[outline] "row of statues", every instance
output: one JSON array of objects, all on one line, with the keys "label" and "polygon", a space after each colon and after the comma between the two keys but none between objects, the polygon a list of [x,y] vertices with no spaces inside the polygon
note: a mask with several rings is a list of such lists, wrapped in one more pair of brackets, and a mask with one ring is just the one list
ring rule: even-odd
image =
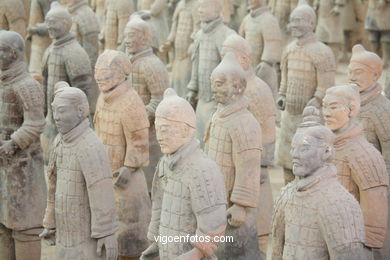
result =
[{"label": "row of statues", "polygon": [[[241,24],[238,34],[226,24],[236,22],[223,14],[228,1],[212,0],[180,1],[173,13],[172,30],[168,37],[158,26],[165,17],[163,1],[138,1],[139,8],[151,10],[127,15],[116,13],[108,5],[106,20],[117,27],[117,34],[102,35],[98,27],[99,23],[86,1],[68,1],[45,5],[44,22],[29,28],[30,37],[50,38],[52,42],[42,54],[42,68],[35,72],[24,62],[26,51],[24,35],[11,31],[0,31],[1,106],[0,187],[0,259],[40,259],[40,238],[56,246],[56,259],[153,259],[158,256],[162,259],[264,259],[270,238],[272,259],[310,259],[324,257],[347,259],[387,259],[390,255],[390,233],[388,229],[388,174],[389,158],[387,122],[390,101],[382,95],[378,81],[387,63],[385,35],[381,38],[384,63],[379,56],[360,45],[353,46],[348,72],[351,85],[335,87],[336,60],[333,42],[317,39],[321,18],[309,4],[302,0],[291,12],[288,27],[294,40],[285,47],[282,56],[283,33],[264,1],[248,1],[250,11]],[[268,169],[273,163],[275,147],[277,161],[284,169],[286,185],[274,208]],[[157,236],[179,236],[188,234],[214,238],[222,235],[234,237],[233,242],[219,243],[213,240],[206,242],[166,243],[156,241]],[[111,41],[123,52],[108,48],[99,55],[98,39],[107,44]],[[172,46],[175,51],[170,75],[164,63]],[[346,3],[336,0],[330,15],[336,15]],[[277,107],[281,111],[279,140],[276,146]],[[126,8],[117,1],[118,7],[122,12],[137,4],[128,0]],[[313,6],[320,10],[326,1],[314,1]]]}]

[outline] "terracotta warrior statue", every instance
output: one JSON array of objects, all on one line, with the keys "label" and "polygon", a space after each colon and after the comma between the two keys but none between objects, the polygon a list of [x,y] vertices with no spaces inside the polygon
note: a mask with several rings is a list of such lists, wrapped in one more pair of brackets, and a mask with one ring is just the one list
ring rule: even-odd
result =
[{"label": "terracotta warrior statue", "polygon": [[251,60],[254,67],[256,67],[256,74],[270,86],[274,94],[274,98],[276,99],[276,95],[278,91],[278,78],[276,68],[276,64],[280,62],[282,52],[281,31],[277,20],[271,13],[267,4],[268,0],[250,0],[248,3],[248,8],[250,9],[250,13],[246,16],[242,22],[239,32],[250,43],[252,50]]},{"label": "terracotta warrior statue", "polygon": [[68,83],[61,81],[56,84],[56,90],[54,100],[52,104],[55,122],[59,133],[54,141],[47,170],[48,188],[47,206],[43,223],[45,229],[40,236],[49,241],[55,236],[56,254],[56,259],[67,260],[80,260],[84,259],[105,260],[117,260],[117,240],[115,234],[117,228],[115,203],[112,185],[112,174],[106,151],[96,134],[90,127],[88,101],[84,92],[78,88],[69,87]]},{"label": "terracotta warrior statue", "polygon": [[390,12],[390,0],[368,0],[368,6],[365,23],[365,28],[368,32],[368,37],[374,51],[382,57],[384,62],[384,69],[390,69],[390,24],[389,20]]},{"label": "terracotta warrior statue", "polygon": [[0,3],[0,30],[10,30],[14,31],[18,33],[23,37],[27,36],[26,35],[27,20],[25,16],[25,9],[22,0],[2,0]]},{"label": "terracotta warrior statue", "polygon": [[57,2],[53,2],[50,10],[46,16],[45,21],[50,37],[53,41],[44,54],[42,74],[44,78],[43,85],[46,98],[46,107],[45,111],[47,124],[41,140],[44,151],[45,161],[48,159],[49,148],[57,133],[53,117],[51,106],[54,95],[54,85],[59,81],[66,81],[74,87],[80,88],[88,97],[92,83],[92,67],[88,56],[86,52],[77,41],[74,36],[70,31],[72,24],[72,18],[68,11]]},{"label": "terracotta warrior statue", "polygon": [[95,129],[97,134],[106,148],[113,174],[114,190],[119,224],[118,239],[120,259],[138,259],[142,251],[148,247],[148,241],[146,235],[150,217],[151,206],[146,182],[142,167],[147,166],[149,162],[149,123],[145,107],[141,99],[131,85],[131,64],[126,54],[112,50],[107,50],[99,56],[95,69],[95,77],[101,92],[98,101],[94,121]]},{"label": "terracotta warrior statue", "polygon": [[334,55],[329,47],[317,40],[314,31],[316,20],[316,15],[313,9],[302,1],[291,13],[289,26],[292,36],[296,39],[286,47],[283,54],[281,64],[281,83],[279,93],[280,96],[277,102],[279,109],[283,111],[281,118],[281,132],[279,145],[277,151],[278,164],[284,168],[285,182],[291,181],[294,177],[291,171],[292,167],[290,151],[291,141],[297,127],[302,121],[302,114],[303,110],[307,105],[314,106],[318,108],[321,106],[321,101],[325,94],[327,88],[334,85],[336,65]]},{"label": "terracotta warrior statue", "polygon": [[[223,177],[216,163],[206,156],[199,146],[199,141],[194,137],[196,123],[195,112],[189,103],[175,93],[173,89],[169,88],[164,92],[164,98],[156,110],[156,126],[157,136],[163,155],[159,162],[153,182],[152,195],[152,217],[148,233],[148,237],[153,243],[143,252],[141,260],[154,259],[155,256],[159,256],[161,260],[169,260],[173,259],[182,260],[216,259],[215,254],[219,243],[202,239],[194,240],[195,236],[204,238],[208,236],[212,241],[215,236],[223,236],[226,226],[226,194]],[[188,235],[192,240],[184,239],[177,243],[165,243],[157,238],[178,235]]]},{"label": "terracotta warrior statue", "polygon": [[135,7],[133,1],[129,0],[118,0],[114,1],[110,0],[106,0],[106,15],[104,23],[104,27],[101,32],[102,38],[99,40],[103,41],[104,49],[110,49],[115,50],[123,43],[124,37],[124,30],[130,18],[131,14],[135,12]]},{"label": "terracotta warrior statue", "polygon": [[247,77],[247,85],[243,95],[249,100],[248,109],[255,117],[261,127],[261,137],[263,149],[262,153],[259,201],[257,212],[257,225],[259,241],[259,246],[262,253],[267,254],[268,236],[271,232],[271,220],[273,208],[273,203],[272,192],[267,167],[273,165],[275,133],[276,108],[272,93],[268,85],[262,80],[255,75],[251,62],[252,53],[250,45],[247,40],[237,35],[230,35],[224,42],[221,53],[223,57],[227,52],[233,52],[237,57],[239,62]]},{"label": "terracotta warrior statue", "polygon": [[212,90],[215,100],[218,104],[217,110],[213,115],[206,132],[205,141],[205,150],[209,157],[217,163],[224,176],[228,206],[227,215],[229,224],[226,230],[226,236],[233,236],[234,241],[230,243],[225,243],[222,252],[218,255],[218,259],[253,260],[261,258],[258,243],[256,219],[260,185],[261,157],[261,128],[255,117],[248,110],[248,102],[244,95],[247,82],[247,77],[245,72],[241,67],[234,53],[227,52],[221,63],[216,67],[211,76]]},{"label": "terracotta warrior statue", "polygon": [[0,259],[40,260],[40,240],[38,235],[42,230],[42,219],[45,206],[46,187],[43,172],[43,165],[42,152],[39,141],[39,137],[45,126],[42,104],[44,100],[44,96],[40,86],[27,72],[27,67],[24,61],[24,39],[17,32],[0,30],[0,104],[1,108],[0,119],[0,174]]},{"label": "terracotta warrior statue", "polygon": [[132,86],[141,98],[146,108],[150,124],[149,133],[149,149],[150,163],[148,167],[144,168],[149,190],[150,191],[155,168],[161,155],[160,147],[157,142],[154,124],[155,110],[162,99],[164,90],[169,87],[169,82],[168,73],[165,66],[159,58],[152,52],[152,32],[150,26],[144,21],[135,15],[126,26],[125,33],[125,41],[126,51],[130,58],[132,65]]},{"label": "terracotta warrior statue", "polygon": [[188,85],[188,92],[186,98],[196,109],[197,124],[196,131],[197,138],[201,141],[201,146],[203,146],[203,141],[206,125],[209,120],[216,109],[217,104],[213,98],[211,90],[211,84],[210,77],[212,72],[221,60],[220,52],[223,44],[228,35],[236,33],[225,25],[221,16],[222,6],[222,0],[199,0],[199,18],[201,22],[201,28],[197,33],[195,37],[192,55],[192,73],[190,82]]},{"label": "terracotta warrior statue", "polygon": [[[362,45],[355,45],[352,50],[352,55],[349,67],[349,80],[358,85],[361,99],[361,105],[360,112],[358,116],[363,125],[363,132],[368,141],[375,146],[382,155],[386,164],[387,173],[390,173],[390,100],[389,100],[381,94],[382,88],[378,81],[382,73],[383,63],[379,56],[373,52],[366,51]],[[388,229],[386,235],[386,239],[384,243],[384,247],[380,250],[383,258],[376,258],[379,259],[383,259],[390,258],[390,224],[388,224]],[[390,218],[390,213],[387,214]],[[390,203],[390,197],[388,201]]]},{"label": "terracotta warrior statue", "polygon": [[271,242],[272,254],[272,260],[293,259],[307,260],[318,259],[345,259],[363,260],[370,259],[367,251],[364,247],[364,228],[362,211],[357,202],[340,183],[337,178],[337,168],[331,163],[334,156],[333,144],[335,137],[331,131],[323,126],[312,126],[294,136],[291,151],[293,159],[293,172],[296,178],[286,186],[282,188],[281,195],[276,203],[273,217],[272,238]]},{"label": "terracotta warrior statue", "polygon": [[191,78],[191,67],[192,69],[190,49],[189,49],[193,42],[195,35],[199,29],[198,6],[198,0],[181,0],[178,4],[173,15],[171,30],[167,40],[164,45],[160,46],[160,50],[167,52],[173,47],[174,49],[174,58],[172,64],[171,86],[177,93],[180,97],[185,97],[187,93],[187,86]]},{"label": "terracotta warrior statue", "polygon": [[323,113],[325,121],[325,125],[329,128],[336,134],[335,147],[335,164],[338,170],[338,178],[340,182],[355,198],[359,202],[363,212],[365,227],[365,240],[364,244],[369,248],[381,248],[383,245],[387,228],[388,210],[388,193],[389,177],[387,172],[385,163],[379,151],[367,141],[363,134],[363,128],[357,118],[360,107],[360,95],[355,85],[346,85],[329,88],[326,92],[326,95],[323,100]]},{"label": "terracotta warrior statue", "polygon": [[29,72],[35,74],[42,75],[41,66],[42,60],[44,52],[50,44],[51,40],[48,35],[46,24],[44,23],[45,17],[50,8],[51,3],[55,0],[32,0],[31,3],[29,22],[27,30],[28,35],[27,38],[30,39],[31,37],[31,49],[29,65]]},{"label": "terracotta warrior statue", "polygon": [[319,41],[327,44],[332,50],[337,61],[339,51],[341,46],[343,42],[343,27],[341,24],[341,12],[345,3],[345,0],[314,0],[313,8],[317,11],[318,17],[317,26],[315,31]]}]

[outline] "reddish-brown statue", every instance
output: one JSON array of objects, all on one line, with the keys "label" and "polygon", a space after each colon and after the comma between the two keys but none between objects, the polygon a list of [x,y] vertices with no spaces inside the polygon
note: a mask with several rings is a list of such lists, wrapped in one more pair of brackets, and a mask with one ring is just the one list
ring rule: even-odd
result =
[{"label": "reddish-brown statue", "polygon": [[278,78],[276,69],[277,63],[280,63],[282,51],[282,38],[280,28],[277,19],[272,15],[268,6],[267,5],[267,0],[251,0],[247,2],[251,13],[247,15],[242,22],[239,32],[250,43],[252,50],[251,60],[252,62],[252,66],[256,67],[256,75],[267,83],[271,88],[274,94],[275,100],[278,90]]},{"label": "reddish-brown statue", "polygon": [[144,21],[135,15],[126,26],[125,33],[125,41],[126,51],[132,64],[132,86],[141,98],[146,108],[150,124],[149,139],[149,149],[150,163],[148,167],[144,169],[149,190],[150,190],[152,181],[157,163],[161,155],[160,149],[156,139],[156,136],[154,124],[154,117],[156,108],[162,99],[164,90],[169,87],[168,73],[165,66],[157,56],[152,52],[152,32],[150,26]]},{"label": "reddish-brown statue", "polygon": [[257,218],[257,223],[259,242],[259,246],[262,253],[267,254],[268,236],[271,232],[271,220],[273,208],[273,201],[269,175],[267,167],[273,165],[274,148],[276,125],[275,127],[276,108],[272,93],[268,85],[262,80],[256,76],[251,65],[251,48],[248,42],[240,36],[236,35],[231,35],[224,42],[221,53],[222,57],[229,52],[233,52],[237,57],[239,62],[247,77],[247,84],[244,95],[249,101],[248,109],[255,117],[261,127],[261,137],[263,149],[262,154],[261,167],[260,188]]},{"label": "reddish-brown statue", "polygon": [[338,170],[337,174],[340,182],[355,198],[359,202],[363,212],[365,227],[365,239],[364,244],[369,248],[381,248],[383,245],[387,228],[388,206],[388,193],[389,177],[387,172],[385,163],[379,151],[367,141],[363,134],[363,128],[357,118],[360,107],[360,95],[355,85],[346,85],[329,88],[326,92],[326,95],[323,100],[323,113],[325,121],[325,125],[329,128],[336,134],[335,147],[335,158],[334,162]]},{"label": "reddish-brown statue", "polygon": [[294,135],[292,146],[293,170],[296,179],[282,189],[281,195],[276,204],[273,218],[272,239],[272,260],[293,259],[305,260],[322,259],[344,259],[363,260],[370,259],[368,256],[369,252],[364,247],[364,225],[362,211],[354,198],[340,183],[337,178],[337,169],[332,163],[334,156],[333,144],[335,137],[331,131],[323,126],[314,126]]},{"label": "reddish-brown statue", "polygon": [[289,26],[291,30],[291,35],[296,39],[287,46],[282,57],[281,66],[281,83],[279,91],[280,96],[277,102],[280,110],[282,110],[280,142],[277,148],[277,156],[278,164],[284,168],[285,180],[286,183],[293,179],[291,158],[290,153],[290,147],[292,139],[297,127],[302,121],[302,113],[305,107],[309,105],[319,108],[323,97],[327,88],[334,85],[335,75],[335,58],[330,48],[317,40],[314,31],[316,20],[316,15],[313,9],[302,0],[298,6],[291,14]]},{"label": "reddish-brown statue", "polygon": [[197,128],[196,126],[197,137],[201,142],[202,147],[206,125],[215,111],[217,105],[212,95],[210,77],[212,72],[221,60],[220,52],[224,41],[231,34],[236,33],[225,25],[221,16],[222,6],[223,5],[222,0],[199,0],[199,18],[201,22],[201,28],[197,33],[195,37],[192,55],[192,73],[190,82],[188,85],[187,99],[194,107],[196,103]]},{"label": "reddish-brown statue", "polygon": [[45,125],[42,105],[44,101],[44,96],[40,85],[28,74],[26,65],[24,61],[24,40],[18,33],[10,31],[0,31],[0,104],[1,108],[0,117],[0,206],[0,259],[19,260],[40,260],[40,240],[38,235],[42,230],[42,221],[45,205],[46,187],[43,172],[43,163],[42,152],[39,141],[39,137],[43,130]]},{"label": "reddish-brown statue", "polygon": [[[190,104],[182,98],[178,97],[174,90],[169,88],[165,91],[163,100],[157,108],[155,121],[157,136],[161,149],[164,155],[159,162],[153,182],[152,195],[152,218],[149,228],[148,237],[152,242],[149,248],[143,252],[142,260],[151,259],[155,256],[159,256],[161,260],[169,260],[173,259],[182,260],[216,259],[215,254],[219,243],[212,241],[214,237],[223,235],[226,227],[226,194],[222,175],[217,165],[200,149],[198,140],[194,138],[196,121],[194,111]],[[182,240],[176,243],[169,243],[165,239],[180,235]],[[195,241],[195,235],[200,239]],[[209,237],[209,241],[202,239]]]},{"label": "reddish-brown statue", "polygon": [[[386,164],[387,172],[390,173],[390,100],[389,100],[381,94],[382,88],[378,81],[382,73],[383,66],[383,62],[377,54],[365,50],[363,46],[359,45],[355,45],[352,50],[352,55],[348,69],[349,69],[349,80],[358,85],[360,94],[361,102],[360,112],[358,116],[363,125],[363,132],[368,141],[378,149],[384,158]],[[389,223],[384,246],[380,251],[373,253],[375,254],[379,253],[383,258],[382,259],[390,258],[390,234],[389,227]]]},{"label": "reddish-brown statue", "polygon": [[114,192],[116,203],[119,226],[119,230],[117,233],[119,249],[119,259],[138,259],[142,251],[147,248],[148,242],[146,235],[150,217],[151,206],[146,181],[142,168],[149,164],[149,123],[145,107],[141,99],[132,87],[129,77],[131,73],[131,64],[127,56],[122,52],[111,50],[106,50],[99,57],[95,67],[95,77],[101,92],[97,104],[94,121],[96,133],[106,148],[114,178]]},{"label": "reddish-brown statue", "polygon": [[89,107],[87,97],[82,90],[69,86],[66,82],[60,81],[57,85],[53,104],[53,116],[59,133],[54,141],[47,170],[48,188],[47,206],[43,223],[45,229],[40,235],[44,240],[52,241],[55,235],[56,259],[67,260],[82,260],[86,259],[103,260],[116,260],[118,247],[115,234],[117,227],[114,194],[112,186],[112,174],[106,151],[96,134],[90,127],[89,117]]},{"label": "reddish-brown statue", "polygon": [[206,132],[205,141],[205,150],[209,157],[217,163],[224,176],[228,207],[227,214],[229,224],[226,230],[226,235],[233,236],[234,241],[230,243],[225,243],[223,250],[218,255],[218,259],[252,260],[261,258],[258,243],[256,219],[260,185],[261,157],[261,128],[255,117],[248,110],[248,101],[244,95],[247,82],[247,77],[245,72],[241,67],[234,53],[228,52],[224,57],[222,61],[214,70],[211,77],[213,97],[219,106],[213,115]]}]

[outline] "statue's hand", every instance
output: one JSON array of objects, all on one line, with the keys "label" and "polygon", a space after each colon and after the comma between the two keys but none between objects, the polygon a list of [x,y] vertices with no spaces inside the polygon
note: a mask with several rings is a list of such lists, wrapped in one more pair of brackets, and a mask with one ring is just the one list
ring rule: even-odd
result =
[{"label": "statue's hand", "polygon": [[262,79],[264,79],[262,78],[270,73],[272,73],[273,68],[268,62],[262,61],[257,66],[255,70],[256,74],[257,75]]},{"label": "statue's hand", "polygon": [[12,155],[16,152],[17,148],[17,146],[15,142],[11,139],[12,140],[8,140],[1,143],[0,150],[0,154],[8,156]]},{"label": "statue's hand", "polygon": [[163,53],[167,53],[172,47],[172,43],[171,41],[167,41],[159,47],[159,52]]},{"label": "statue's hand", "polygon": [[57,230],[53,229],[44,228],[43,232],[40,235],[39,233],[39,237],[45,241],[48,245],[53,246],[55,245],[55,235],[56,231]]},{"label": "statue's hand", "polygon": [[115,235],[113,234],[102,238],[99,238],[97,241],[97,255],[100,256],[102,255],[102,251],[103,247],[105,247],[106,255],[106,260],[116,260],[118,256],[118,248],[117,239]]},{"label": "statue's hand", "polygon": [[126,188],[129,183],[131,178],[131,174],[136,171],[136,170],[137,169],[124,166],[120,168],[113,173],[113,177],[117,179],[115,181],[114,183],[116,186],[123,189]]},{"label": "statue's hand", "polygon": [[141,255],[140,260],[152,260],[157,257],[159,256],[159,251],[158,244],[155,242],[154,242],[144,251],[143,251]]},{"label": "statue's hand", "polygon": [[246,219],[246,212],[245,208],[236,204],[232,204],[234,205],[228,209],[227,212],[228,222],[231,226],[236,227],[238,227],[245,223]]},{"label": "statue's hand", "polygon": [[330,14],[334,16],[338,16],[340,13],[340,9],[339,5],[335,5],[337,6],[334,6],[330,12]]}]

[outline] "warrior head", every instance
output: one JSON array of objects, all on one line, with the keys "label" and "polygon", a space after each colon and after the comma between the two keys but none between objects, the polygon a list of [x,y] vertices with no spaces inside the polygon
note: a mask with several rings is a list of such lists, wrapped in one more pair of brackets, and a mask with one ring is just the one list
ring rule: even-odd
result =
[{"label": "warrior head", "polygon": [[131,63],[128,57],[123,53],[119,51],[113,50],[105,50],[98,58],[95,67],[95,79],[99,86],[101,92],[105,93],[109,91],[119,85],[126,80],[131,72]]},{"label": "warrior head", "polygon": [[195,112],[190,104],[184,99],[178,96],[172,88],[168,88],[164,93],[164,97],[158,106],[155,115],[155,123],[157,139],[164,154],[171,154],[177,151],[181,147],[193,139],[195,134],[196,120]]},{"label": "warrior head", "polygon": [[365,50],[365,49],[362,45],[358,44],[352,48],[352,56],[348,68],[349,78],[351,82],[357,84],[359,87],[359,91],[361,92],[375,85],[377,81],[380,77],[382,73],[383,67],[383,63],[380,57],[376,53]]},{"label": "warrior head", "polygon": [[221,16],[221,14],[223,6],[222,0],[199,0],[199,5],[198,10],[199,18],[201,22],[206,23],[212,21]]},{"label": "warrior head", "polygon": [[358,115],[360,108],[360,96],[356,85],[351,84],[349,85],[337,86],[327,89],[326,94],[323,100],[323,104],[322,109],[325,121],[325,125],[329,128],[335,133],[343,129],[350,124],[354,118]]},{"label": "warrior head", "polygon": [[63,134],[67,133],[77,126],[88,117],[89,113],[89,106],[87,97],[85,93],[81,90],[79,88],[71,87],[65,82],[61,81],[56,84],[55,89],[56,89],[53,103],[52,104],[53,113],[53,117],[59,133]]},{"label": "warrior head", "polygon": [[138,16],[133,16],[126,25],[124,33],[126,50],[130,54],[134,54],[152,47],[152,38],[153,40],[152,30],[148,24]]},{"label": "warrior head", "polygon": [[304,37],[309,34],[313,34],[316,24],[316,14],[313,8],[309,6],[305,0],[300,0],[298,6],[291,12],[290,17],[290,21],[288,27],[291,32],[291,35],[295,38],[299,39]]},{"label": "warrior head", "polygon": [[10,68],[13,64],[23,62],[24,58],[24,47],[25,49],[24,41],[21,35],[13,31],[9,31],[1,30],[0,33],[0,70],[4,71]]},{"label": "warrior head", "polygon": [[70,31],[72,24],[72,18],[70,14],[67,10],[67,9],[57,2],[53,2],[49,11],[46,15],[45,20],[50,38],[55,39],[60,39],[67,35]]},{"label": "warrior head", "polygon": [[334,157],[334,153],[333,144],[335,140],[335,136],[330,129],[321,125],[309,127],[300,132],[295,134],[293,138],[291,152],[293,167],[293,174],[296,176],[305,178],[315,173],[319,169],[327,164],[331,163]]},{"label": "warrior head", "polygon": [[228,105],[234,102],[240,98],[243,94],[245,90],[247,82],[246,74],[240,65],[235,54],[229,51],[224,57],[220,64],[215,68],[211,75],[211,79],[212,85],[211,87],[214,98],[216,102],[224,106]]},{"label": "warrior head", "polygon": [[251,60],[252,50],[250,45],[247,40],[240,36],[236,34],[231,34],[233,35],[228,36],[224,42],[223,45],[221,52],[221,56],[223,57],[229,52],[233,52],[236,56],[242,68],[246,71],[247,71],[252,68]]}]

